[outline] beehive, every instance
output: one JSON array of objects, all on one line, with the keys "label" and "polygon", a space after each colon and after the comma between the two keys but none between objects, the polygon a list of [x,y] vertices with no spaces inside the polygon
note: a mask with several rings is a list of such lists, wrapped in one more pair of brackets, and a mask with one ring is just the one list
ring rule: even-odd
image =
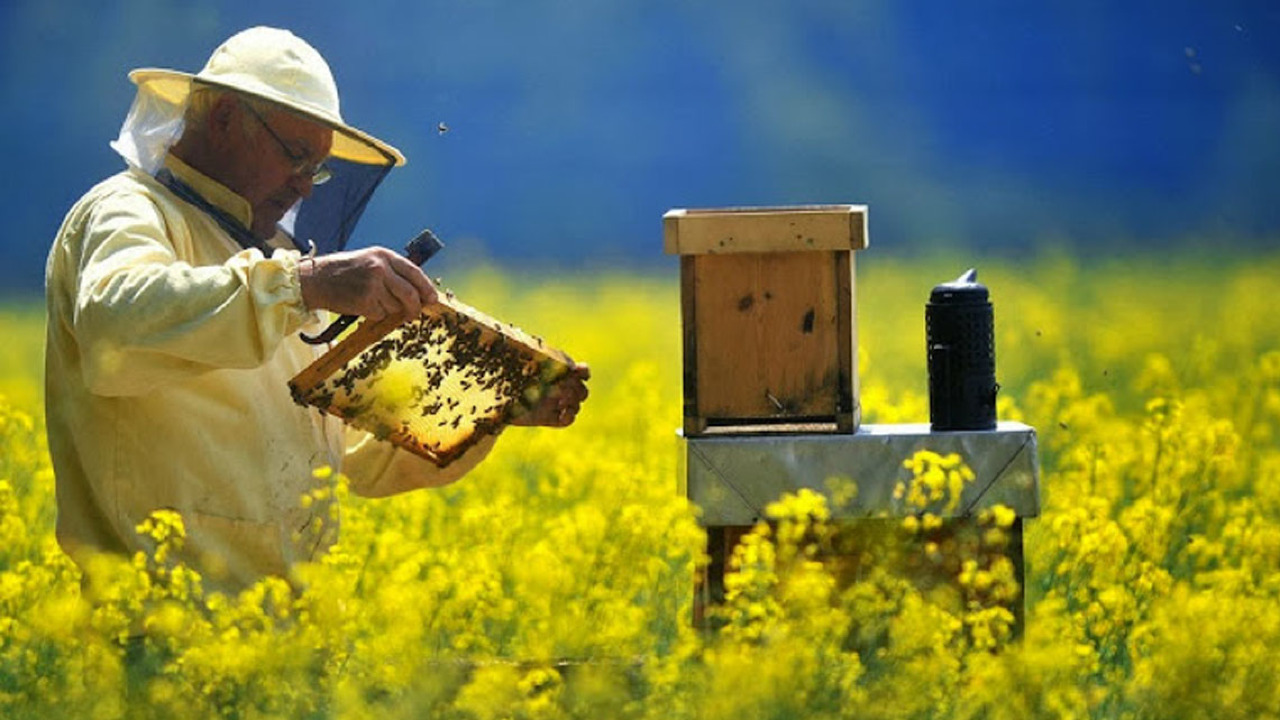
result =
[{"label": "beehive", "polygon": [[684,385],[684,433],[689,436],[727,432],[854,432],[859,422],[854,252],[867,246],[865,205],[808,205],[804,206],[670,210],[664,216],[665,252],[680,255]]},{"label": "beehive", "polygon": [[482,437],[496,431],[533,404],[574,365],[565,353],[450,296],[424,310],[420,318],[402,325],[395,321],[365,322],[289,382],[293,397],[299,404],[310,405],[444,467]]}]

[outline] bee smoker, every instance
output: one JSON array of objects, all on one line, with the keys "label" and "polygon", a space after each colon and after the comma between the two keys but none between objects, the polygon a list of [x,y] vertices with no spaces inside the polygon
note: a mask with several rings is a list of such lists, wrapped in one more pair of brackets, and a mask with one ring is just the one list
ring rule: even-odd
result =
[{"label": "bee smoker", "polygon": [[931,427],[933,431],[966,430],[989,430],[996,428],[996,397],[999,387],[995,378],[993,310],[987,287],[977,282],[977,269],[970,269],[955,280],[934,286],[925,312]]}]

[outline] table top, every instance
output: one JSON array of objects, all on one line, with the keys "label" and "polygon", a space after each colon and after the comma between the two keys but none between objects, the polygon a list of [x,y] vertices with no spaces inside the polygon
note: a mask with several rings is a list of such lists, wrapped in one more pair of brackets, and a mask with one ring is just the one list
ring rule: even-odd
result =
[{"label": "table top", "polygon": [[[973,481],[965,483],[957,503],[938,502],[927,509],[943,517],[967,517],[998,504],[1012,508],[1018,517],[1033,517],[1039,514],[1039,468],[1035,428],[1016,422],[1000,422],[994,430],[932,432],[928,424],[863,425],[854,434],[763,434],[680,437],[682,486],[690,500],[701,506],[704,526],[751,525],[764,517],[764,508],[784,494],[807,488],[827,496],[832,520],[878,517],[902,517],[915,512],[894,494],[897,486],[911,481],[912,474],[903,463],[924,449],[945,456],[956,452],[973,472]],[[858,486],[854,499],[838,503],[835,495],[851,481]]]}]

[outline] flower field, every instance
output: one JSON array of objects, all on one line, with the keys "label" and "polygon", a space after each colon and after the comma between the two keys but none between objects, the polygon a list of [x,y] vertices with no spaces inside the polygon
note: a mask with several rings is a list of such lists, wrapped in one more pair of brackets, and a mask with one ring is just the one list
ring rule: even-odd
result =
[{"label": "flower field", "polygon": [[[1204,260],[1183,255],[1086,264],[1055,255],[979,266],[995,306],[1000,415],[1038,428],[1042,515],[1025,523],[1027,618],[1020,638],[1009,605],[1018,590],[1007,553],[1009,514],[996,509],[975,520],[973,537],[947,534],[928,509],[966,476],[965,458],[922,455],[903,459],[902,493],[919,510],[881,537],[844,532],[828,519],[829,504],[856,491],[857,478],[832,478],[832,500],[810,493],[778,498],[771,517],[739,544],[711,634],[691,625],[694,576],[705,561],[706,538],[677,484],[681,390],[678,274],[522,278],[483,269],[449,283],[466,302],[542,336],[592,367],[591,395],[577,424],[566,430],[509,429],[488,461],[456,485],[377,501],[348,497],[342,476],[320,471],[313,496],[340,496],[342,542],[322,563],[298,569],[297,593],[283,580],[266,580],[237,598],[204,593],[199,578],[168,558],[182,538],[182,518],[161,512],[138,529],[156,544],[150,556],[101,559],[110,581],[86,589],[54,541],[54,482],[47,457],[40,398],[43,315],[38,305],[0,307],[0,715],[7,718],[991,718],[1280,718],[1280,312],[1280,256]],[[879,259],[872,250],[858,256],[859,349],[864,423],[928,421],[922,310],[931,287],[966,270],[964,261]],[[871,560],[851,583],[816,558],[851,541]],[[921,566],[946,582],[919,583]]]}]

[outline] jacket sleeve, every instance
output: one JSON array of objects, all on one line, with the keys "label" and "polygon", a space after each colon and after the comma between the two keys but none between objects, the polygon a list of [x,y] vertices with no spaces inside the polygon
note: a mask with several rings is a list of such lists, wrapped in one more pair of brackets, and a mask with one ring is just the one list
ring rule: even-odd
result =
[{"label": "jacket sleeve", "polygon": [[444,468],[437,467],[428,461],[389,443],[377,440],[369,433],[347,428],[347,451],[344,460],[344,474],[349,478],[351,491],[363,497],[383,497],[423,488],[438,487],[456,482],[486,458],[496,443],[498,435],[487,435]]},{"label": "jacket sleeve", "polygon": [[239,252],[220,265],[194,266],[180,257],[160,209],[143,194],[117,193],[101,199],[88,214],[79,247],[62,249],[78,255],[71,259],[77,274],[69,291],[74,293],[73,329],[79,344],[85,378],[92,393],[115,396],[139,394],[164,383],[220,368],[253,368],[270,359],[282,339],[302,326],[310,316],[303,303],[297,269],[300,253],[277,249],[269,259],[256,249]]}]

